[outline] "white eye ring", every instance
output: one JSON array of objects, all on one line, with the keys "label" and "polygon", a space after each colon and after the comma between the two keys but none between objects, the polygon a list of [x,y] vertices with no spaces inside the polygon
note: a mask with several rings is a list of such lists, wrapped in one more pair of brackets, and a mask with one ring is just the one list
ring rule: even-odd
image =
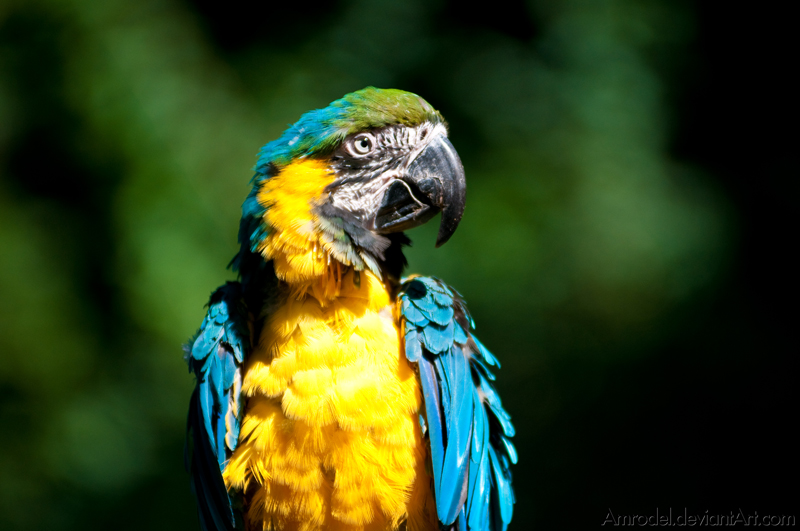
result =
[{"label": "white eye ring", "polygon": [[352,140],[351,145],[352,150],[353,154],[361,156],[369,154],[373,150],[374,146],[374,141],[371,134],[363,133],[358,135]]}]

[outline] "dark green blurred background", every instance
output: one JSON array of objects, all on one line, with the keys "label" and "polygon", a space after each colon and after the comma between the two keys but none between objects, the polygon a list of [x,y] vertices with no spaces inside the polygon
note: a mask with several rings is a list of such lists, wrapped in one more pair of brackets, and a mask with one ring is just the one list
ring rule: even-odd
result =
[{"label": "dark green blurred background", "polygon": [[438,275],[465,294],[483,340],[504,363],[497,386],[518,427],[515,530],[598,528],[608,514],[662,510],[795,512],[797,506],[796,325],[794,269],[786,247],[794,247],[797,188],[796,133],[783,127],[797,116],[789,14],[761,7],[741,13],[683,1],[500,1],[469,9],[457,1],[283,3],[282,8],[206,0],[0,1],[0,529],[198,529],[182,456],[185,413],[192,384],[179,346],[199,326],[208,294],[231,275],[225,268],[236,249],[237,222],[257,150],[305,112],[367,85],[402,88],[420,94],[444,113],[466,168],[470,195],[463,223],[449,244],[434,251],[435,223],[411,233],[410,271]]}]

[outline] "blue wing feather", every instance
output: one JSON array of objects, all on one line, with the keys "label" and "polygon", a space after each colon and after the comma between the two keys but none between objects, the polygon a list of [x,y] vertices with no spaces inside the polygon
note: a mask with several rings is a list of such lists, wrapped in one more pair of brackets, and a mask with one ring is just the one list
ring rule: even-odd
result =
[{"label": "blue wing feather", "polygon": [[192,489],[197,499],[201,528],[205,531],[242,529],[240,517],[222,479],[222,472],[236,446],[243,412],[241,390],[242,367],[250,342],[247,313],[242,302],[242,289],[239,283],[229,282],[212,294],[207,314],[195,338],[186,348],[186,359],[197,380],[196,388],[192,396],[187,424],[186,466],[191,475]]},{"label": "blue wing feather", "polygon": [[488,529],[489,503],[489,475],[488,460],[489,428],[486,414],[482,407],[480,397],[477,392],[473,392],[473,400],[475,404],[475,422],[470,459],[470,476],[469,495],[470,503],[468,510],[470,517],[468,522],[470,529]]},{"label": "blue wing feather", "polygon": [[467,460],[473,423],[473,400],[464,400],[460,397],[469,397],[468,388],[471,384],[470,377],[469,362],[463,353],[454,349],[449,355],[439,356],[434,360],[434,367],[443,378],[440,382],[444,417],[446,447],[440,475],[435,481],[437,495],[437,511],[442,522],[448,525],[455,520],[466,499],[468,486],[467,479],[468,468]]},{"label": "blue wing feather", "polygon": [[452,342],[448,340],[446,333],[438,327],[439,326],[432,323],[430,325],[423,328],[424,342],[426,348],[434,354],[439,354],[450,348]]},{"label": "blue wing feather", "polygon": [[443,418],[439,387],[436,374],[432,364],[426,357],[419,359],[418,365],[422,387],[427,419],[428,434],[431,447],[431,457],[434,470],[442,470],[443,466],[445,449],[444,428],[445,424]]},{"label": "blue wing feather", "polygon": [[[477,354],[481,356],[488,365],[497,367],[498,369],[502,367],[499,361],[478,339],[477,337],[472,336],[472,339],[476,346],[478,350]],[[473,326],[474,329],[474,323]]]},{"label": "blue wing feather", "polygon": [[412,328],[405,333],[405,342],[407,346],[406,351],[406,356],[410,362],[418,362],[422,355],[422,348],[415,328]]},{"label": "blue wing feather", "polygon": [[422,314],[426,318],[430,321],[442,326],[445,326],[452,322],[453,318],[453,310],[452,305],[442,306],[434,299],[432,304],[425,304],[418,300],[411,302]]},{"label": "blue wing feather", "polygon": [[504,531],[511,519],[515,500],[511,483],[510,465],[517,462],[516,450],[509,439],[515,433],[509,417],[491,383],[495,379],[489,367],[500,367],[499,361],[471,334],[474,324],[459,294],[435,278],[417,277],[403,282],[399,296],[404,329],[405,353],[408,361],[417,363],[425,405],[427,434],[430,444],[437,512],[441,524],[463,531]]}]

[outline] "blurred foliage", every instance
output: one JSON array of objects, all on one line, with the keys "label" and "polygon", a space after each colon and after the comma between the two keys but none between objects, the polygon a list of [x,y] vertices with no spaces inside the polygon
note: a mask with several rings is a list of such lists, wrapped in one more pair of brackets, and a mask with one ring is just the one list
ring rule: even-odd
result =
[{"label": "blurred foliage", "polygon": [[[498,386],[518,426],[517,509],[515,529],[558,521],[554,510],[581,493],[588,508],[607,507],[608,498],[579,484],[582,467],[604,469],[580,425],[597,401],[622,409],[630,405],[609,382],[611,372],[620,370],[632,396],[641,396],[642,374],[658,366],[660,348],[687,331],[726,281],[736,236],[734,211],[715,179],[700,167],[676,160],[670,150],[675,128],[674,96],[695,30],[695,13],[689,4],[665,1],[514,1],[498,13],[467,12],[457,3],[364,0],[273,8],[172,0],[6,1],[0,4],[0,373],[0,412],[4,433],[0,455],[0,526],[4,529],[195,529],[197,523],[181,456],[185,411],[193,382],[182,361],[180,347],[200,323],[209,292],[233,275],[225,269],[236,248],[237,222],[257,150],[305,112],[369,84],[419,92],[446,116],[469,178],[468,208],[458,234],[441,250],[433,250],[436,222],[413,232],[409,271],[440,276],[465,294],[481,336],[504,363]],[[630,495],[630,487],[617,487],[618,496]],[[600,523],[605,512],[586,516]]]}]

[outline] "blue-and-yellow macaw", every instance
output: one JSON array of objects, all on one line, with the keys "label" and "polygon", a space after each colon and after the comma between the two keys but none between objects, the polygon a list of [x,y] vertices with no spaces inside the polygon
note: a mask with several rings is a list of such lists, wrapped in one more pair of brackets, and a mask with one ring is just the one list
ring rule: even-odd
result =
[{"label": "blue-and-yellow macaw", "polygon": [[241,280],[227,283],[212,294],[201,329],[186,348],[186,358],[198,381],[189,408],[186,461],[198,503],[201,526],[206,530],[427,529],[506,530],[514,504],[510,467],[518,459],[510,438],[515,431],[491,383],[498,361],[472,334],[473,323],[459,294],[436,278],[399,279],[405,263],[401,247],[410,242],[402,232],[443,213],[436,246],[448,241],[460,221],[466,201],[463,165],[448,138],[444,118],[420,97],[407,92],[368,87],[309,113],[260,150],[252,190],[245,200],[239,234],[241,250],[231,263]]}]

